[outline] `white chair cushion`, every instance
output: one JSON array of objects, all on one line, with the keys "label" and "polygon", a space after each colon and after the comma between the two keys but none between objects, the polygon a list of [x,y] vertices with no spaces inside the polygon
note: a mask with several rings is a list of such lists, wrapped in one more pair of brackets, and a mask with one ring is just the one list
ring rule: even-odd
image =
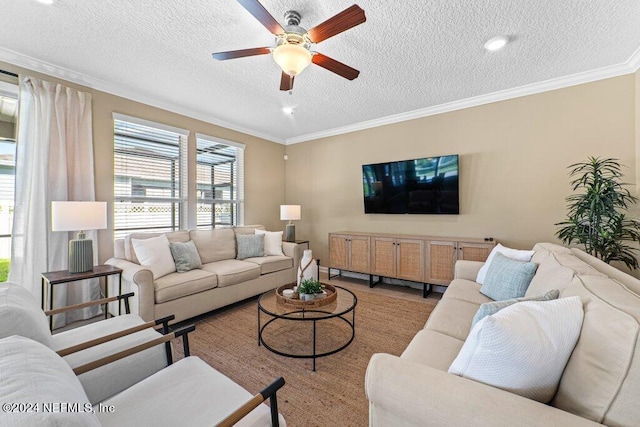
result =
[{"label": "white chair cushion", "polygon": [[7,282],[0,285],[0,338],[17,335],[33,339],[51,348],[51,334],[48,323],[47,318],[32,294],[26,288],[15,283]]},{"label": "white chair cushion", "polygon": [[477,275],[476,282],[480,284],[484,284],[485,277],[489,267],[496,253],[500,253],[504,256],[514,260],[526,262],[530,261],[535,252],[534,250],[519,250],[506,247],[498,243],[492,250],[483,266],[479,270]]},{"label": "white chair cushion", "polygon": [[449,369],[450,373],[490,385],[544,403],[549,402],[555,394],[563,372],[580,334],[584,314],[581,300],[578,296],[549,301],[529,301],[517,303],[479,321],[473,328],[458,355]]},{"label": "white chair cushion", "polygon": [[10,407],[13,411],[7,411],[5,407],[0,412],[0,426],[101,426],[80,383],[69,366],[53,351],[42,344],[24,337],[14,336],[0,340],[0,394],[3,404],[25,404],[21,407]]},{"label": "white chair cushion", "polygon": [[[179,361],[106,401],[102,405],[112,405],[117,409],[113,412],[102,412],[97,414],[103,426],[157,426],[161,425],[172,426],[187,426],[194,427],[215,425],[251,398],[251,394],[230,379],[214,369],[197,357],[188,357]],[[267,405],[261,404],[237,424],[237,426],[270,426],[270,411]],[[285,421],[280,417],[283,427]]]},{"label": "white chair cushion", "polygon": [[138,259],[141,265],[147,268],[152,272],[154,280],[176,271],[174,260],[170,250],[169,241],[166,235],[163,234],[159,236],[145,239],[138,239],[132,238],[131,241]]},{"label": "white chair cushion", "polygon": [[[95,404],[112,396],[168,366],[164,344],[152,348],[100,367],[82,374],[78,377],[88,397],[91,404]],[[53,335],[52,340],[52,349],[56,351],[103,336],[143,324],[143,320],[138,315],[123,315],[100,321]],[[72,369],[162,336],[158,331],[147,329],[142,331],[96,346],[65,356],[64,359]]]}]

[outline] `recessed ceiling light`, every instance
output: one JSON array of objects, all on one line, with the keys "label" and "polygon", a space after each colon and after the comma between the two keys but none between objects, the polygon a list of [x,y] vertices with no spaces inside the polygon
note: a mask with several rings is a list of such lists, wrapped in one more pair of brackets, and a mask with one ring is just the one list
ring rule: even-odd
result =
[{"label": "recessed ceiling light", "polygon": [[54,0],[36,0],[39,2],[43,4],[45,4],[50,5],[54,3]]},{"label": "recessed ceiling light", "polygon": [[282,109],[283,113],[291,115],[293,114],[293,108],[291,107],[283,107]]},{"label": "recessed ceiling light", "polygon": [[509,37],[507,36],[499,36],[492,38],[485,43],[484,45],[485,49],[489,50],[490,51],[496,51],[502,49],[509,41]]}]

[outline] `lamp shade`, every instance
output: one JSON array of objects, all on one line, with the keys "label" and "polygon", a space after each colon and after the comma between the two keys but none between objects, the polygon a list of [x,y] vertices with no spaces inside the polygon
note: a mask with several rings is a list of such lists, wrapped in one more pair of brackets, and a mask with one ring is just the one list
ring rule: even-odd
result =
[{"label": "lamp shade", "polygon": [[301,205],[280,205],[280,220],[301,220]]},{"label": "lamp shade", "polygon": [[53,201],[51,210],[52,222],[52,231],[78,231],[102,229],[107,228],[107,206],[106,202],[87,201]]},{"label": "lamp shade", "polygon": [[273,56],[275,61],[285,73],[293,77],[297,75],[305,69],[312,62],[312,55],[309,50],[300,45],[296,44],[285,43],[277,47],[273,52]]}]

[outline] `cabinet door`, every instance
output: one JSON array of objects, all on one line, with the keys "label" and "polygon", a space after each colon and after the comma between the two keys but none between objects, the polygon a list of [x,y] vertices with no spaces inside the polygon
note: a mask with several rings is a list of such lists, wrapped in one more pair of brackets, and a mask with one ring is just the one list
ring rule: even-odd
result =
[{"label": "cabinet door", "polygon": [[424,273],[424,241],[415,239],[396,239],[396,277],[403,279],[420,282],[424,281],[425,274]]},{"label": "cabinet door", "polygon": [[372,237],[372,274],[387,277],[396,277],[396,265],[395,261],[396,255],[396,239],[387,237]]},{"label": "cabinet door", "polygon": [[348,236],[334,234],[329,234],[330,267],[337,269],[342,269],[346,270],[349,268],[348,261],[348,252],[347,248],[348,244]]},{"label": "cabinet door", "polygon": [[446,286],[453,280],[454,274],[454,267],[456,259],[456,246],[455,242],[437,241],[428,241],[428,267],[427,282]]},{"label": "cabinet door", "polygon": [[370,273],[370,238],[367,236],[349,236],[349,270],[356,272],[366,273]]},{"label": "cabinet door", "polygon": [[484,262],[487,258],[491,251],[495,245],[494,243],[472,243],[458,242],[458,251],[457,258],[458,260],[479,261]]}]

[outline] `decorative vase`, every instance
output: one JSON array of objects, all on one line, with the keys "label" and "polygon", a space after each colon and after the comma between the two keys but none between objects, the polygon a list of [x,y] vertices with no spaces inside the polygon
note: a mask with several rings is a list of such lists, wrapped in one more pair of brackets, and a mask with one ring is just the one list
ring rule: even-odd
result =
[{"label": "decorative vase", "polygon": [[307,301],[315,299],[315,294],[300,294],[300,299],[303,301]]},{"label": "decorative vase", "polygon": [[297,280],[298,287],[301,283],[301,282],[308,279],[318,280],[318,267],[315,260],[313,259],[311,250],[309,249],[303,251],[303,256],[300,262],[300,265],[298,269]]}]

